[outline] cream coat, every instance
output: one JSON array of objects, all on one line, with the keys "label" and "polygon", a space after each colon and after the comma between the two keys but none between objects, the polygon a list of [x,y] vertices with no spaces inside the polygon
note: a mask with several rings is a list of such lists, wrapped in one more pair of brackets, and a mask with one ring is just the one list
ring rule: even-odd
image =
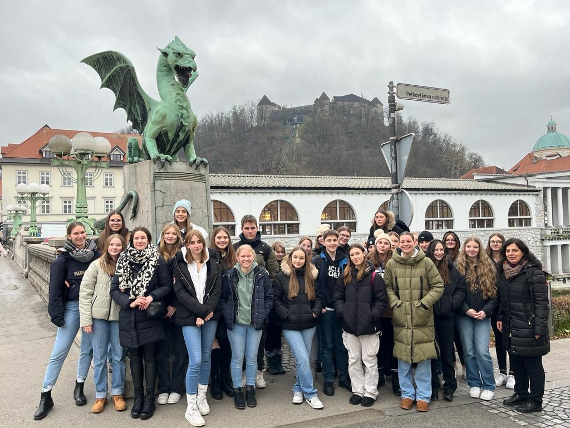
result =
[{"label": "cream coat", "polygon": [[109,321],[118,321],[120,308],[110,297],[111,276],[104,271],[100,264],[99,259],[92,262],[84,275],[81,283],[79,297],[80,323],[80,327],[89,326],[93,324],[93,319],[101,319]]}]

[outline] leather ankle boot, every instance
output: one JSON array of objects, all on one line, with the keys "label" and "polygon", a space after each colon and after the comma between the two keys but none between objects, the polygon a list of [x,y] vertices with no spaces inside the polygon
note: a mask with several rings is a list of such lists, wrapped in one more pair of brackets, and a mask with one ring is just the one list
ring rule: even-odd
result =
[{"label": "leather ankle boot", "polygon": [[241,410],[245,409],[245,401],[244,397],[243,388],[239,387],[234,389],[234,403],[236,408]]},{"label": "leather ankle boot", "polygon": [[223,395],[221,387],[221,380],[220,376],[215,375],[211,377],[211,384],[210,393],[213,399],[217,400],[221,400],[223,399]]},{"label": "leather ankle boot", "polygon": [[42,392],[40,402],[38,406],[34,415],[34,420],[40,420],[46,417],[49,411],[53,408],[54,404],[53,400],[51,396],[51,390],[46,392]]},{"label": "leather ankle boot", "polygon": [[144,403],[144,395],[142,390],[135,390],[135,395],[133,404],[131,410],[131,417],[136,419],[140,417]]},{"label": "leather ankle boot", "polygon": [[76,406],[82,406],[86,404],[87,402],[86,396],[84,394],[84,382],[77,382],[76,380],[76,382],[73,394]]},{"label": "leather ankle boot", "polygon": [[398,375],[397,371],[392,371],[392,384],[393,394],[396,396],[401,396],[401,392]]},{"label": "leather ankle boot", "polygon": [[223,376],[221,378],[221,388],[224,393],[229,397],[234,397],[234,389],[232,385],[232,383],[229,377]]},{"label": "leather ankle boot", "polygon": [[246,389],[246,398],[247,406],[250,407],[256,407],[257,405],[255,386],[250,386],[248,385]]},{"label": "leather ankle boot", "polygon": [[432,390],[431,401],[439,401],[438,388],[439,387],[432,387]]},{"label": "leather ankle boot", "polygon": [[155,409],[155,403],[154,390],[150,391],[148,389],[144,400],[144,404],[142,410],[140,414],[140,418],[141,420],[145,420],[149,419],[153,416]]}]

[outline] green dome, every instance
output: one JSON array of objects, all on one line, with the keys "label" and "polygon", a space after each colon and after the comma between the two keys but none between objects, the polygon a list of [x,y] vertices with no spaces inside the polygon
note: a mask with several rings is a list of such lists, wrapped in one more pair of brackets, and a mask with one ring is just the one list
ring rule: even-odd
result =
[{"label": "green dome", "polygon": [[547,133],[540,137],[536,142],[533,148],[533,151],[555,148],[570,148],[570,139],[566,136],[557,132],[556,129],[557,124],[551,119],[547,124]]}]

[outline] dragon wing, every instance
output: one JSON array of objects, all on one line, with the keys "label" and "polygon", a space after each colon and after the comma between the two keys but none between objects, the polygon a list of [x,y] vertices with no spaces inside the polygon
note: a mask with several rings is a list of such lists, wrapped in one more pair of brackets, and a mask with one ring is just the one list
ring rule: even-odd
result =
[{"label": "dragon wing", "polygon": [[154,105],[158,104],[158,102],[145,93],[140,85],[133,65],[125,56],[118,52],[112,51],[105,51],[90,56],[80,61],[90,66],[99,74],[101,81],[101,88],[105,87],[113,91],[116,97],[116,100],[113,111],[121,107],[126,111],[128,120],[132,122],[133,128],[142,133],[148,120],[148,116],[149,112]]}]

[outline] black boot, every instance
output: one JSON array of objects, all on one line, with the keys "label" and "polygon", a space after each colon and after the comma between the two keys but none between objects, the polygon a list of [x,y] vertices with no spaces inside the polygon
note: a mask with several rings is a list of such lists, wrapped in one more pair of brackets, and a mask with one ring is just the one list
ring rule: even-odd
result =
[{"label": "black boot", "polygon": [[243,388],[239,387],[234,389],[234,403],[236,408],[241,410],[245,409],[245,401],[244,397]]},{"label": "black boot", "polygon": [[439,401],[439,397],[438,392],[439,388],[437,387],[432,387],[432,390],[431,401]]},{"label": "black boot", "polygon": [[380,372],[379,371],[379,375],[377,387],[379,388],[385,385],[386,381],[384,373]]},{"label": "black boot", "polygon": [[246,389],[246,398],[247,406],[250,407],[256,407],[257,405],[255,386],[250,386],[248,385]]},{"label": "black boot", "polygon": [[515,393],[510,397],[504,400],[503,399],[503,404],[507,406],[517,406],[523,404],[527,402],[527,398]]},{"label": "black boot", "polygon": [[143,408],[144,402],[144,395],[142,389],[138,390],[135,390],[134,402],[131,408],[131,417],[136,419],[140,417]]},{"label": "black boot", "polygon": [[232,385],[232,383],[229,377],[222,376],[221,379],[221,390],[229,397],[234,397],[234,389]]},{"label": "black boot", "polygon": [[217,400],[221,400],[223,399],[223,395],[221,387],[221,379],[219,375],[213,375],[211,378],[211,382],[210,393],[213,399]]},{"label": "black boot", "polygon": [[393,394],[396,396],[401,396],[401,392],[398,375],[397,371],[392,371],[392,384]]},{"label": "black boot", "polygon": [[46,417],[49,411],[53,408],[54,404],[53,400],[51,396],[51,390],[46,392],[42,392],[40,402],[38,406],[34,415],[34,420],[40,420]]},{"label": "black boot", "polygon": [[76,406],[82,406],[86,404],[87,402],[86,396],[84,394],[84,382],[80,382],[82,383],[76,381],[76,382],[73,394]]},{"label": "black boot", "polygon": [[527,401],[527,402],[516,407],[516,411],[523,413],[540,412],[542,411],[542,405],[543,404],[530,401]]},{"label": "black boot", "polygon": [[140,418],[141,420],[145,420],[149,419],[153,416],[155,409],[155,403],[154,390],[147,390],[147,392],[144,400],[144,404],[142,410],[140,414]]},{"label": "black boot", "polygon": [[277,355],[274,355],[270,357],[267,357],[267,373],[271,375],[275,375],[279,374],[279,371],[277,365]]},{"label": "black boot", "polygon": [[275,355],[275,367],[277,371],[277,374],[281,375],[286,373],[286,372],[282,365],[282,355]]}]

